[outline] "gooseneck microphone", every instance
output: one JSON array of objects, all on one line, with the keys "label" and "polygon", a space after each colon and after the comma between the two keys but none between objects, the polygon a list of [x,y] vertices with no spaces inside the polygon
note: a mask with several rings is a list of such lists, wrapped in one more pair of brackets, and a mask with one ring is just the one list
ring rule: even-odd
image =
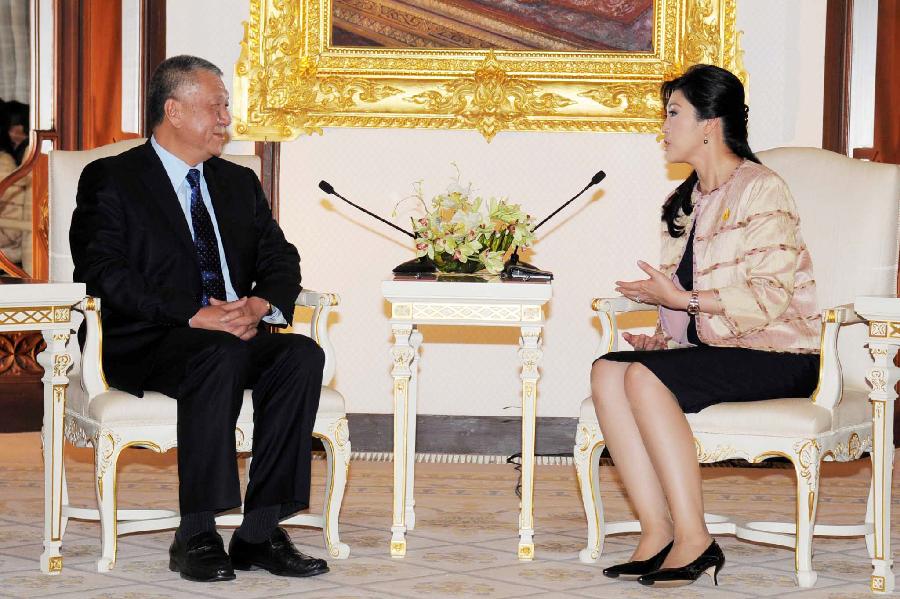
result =
[{"label": "gooseneck microphone", "polygon": [[360,206],[347,199],[336,191],[331,184],[323,180],[319,182],[318,187],[324,192],[329,195],[333,195],[359,210],[405,234],[414,239],[416,238],[414,234],[383,218]]},{"label": "gooseneck microphone", "polygon": [[537,224],[531,231],[535,231],[554,216],[571,203],[582,195],[585,191],[601,182],[606,176],[605,172],[601,170],[596,173],[588,184],[574,196],[563,204]]},{"label": "gooseneck microphone", "polygon": [[[543,280],[552,280],[552,274],[547,271],[542,271],[527,263],[519,261],[518,250],[517,246],[505,264],[502,274],[504,278],[510,278],[528,280],[532,279]],[[593,186],[601,182],[606,176],[605,172],[601,170],[596,173],[585,187],[542,220],[532,229],[532,233],[540,227]]]}]

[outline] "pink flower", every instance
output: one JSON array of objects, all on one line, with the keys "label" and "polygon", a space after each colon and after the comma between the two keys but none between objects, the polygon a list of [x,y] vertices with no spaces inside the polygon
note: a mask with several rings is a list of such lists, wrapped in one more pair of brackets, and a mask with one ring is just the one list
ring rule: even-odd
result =
[{"label": "pink flower", "polygon": [[419,250],[426,250],[427,248],[427,244],[425,243],[417,243],[416,245],[416,249]]}]

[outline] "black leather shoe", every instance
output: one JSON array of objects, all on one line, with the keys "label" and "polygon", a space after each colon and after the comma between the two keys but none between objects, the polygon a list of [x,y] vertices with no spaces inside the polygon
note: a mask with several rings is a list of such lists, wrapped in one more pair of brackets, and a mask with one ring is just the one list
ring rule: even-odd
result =
[{"label": "black leather shoe", "polygon": [[235,580],[235,574],[229,557],[225,552],[222,538],[218,533],[210,531],[196,534],[183,543],[176,536],[169,550],[170,556],[169,569],[173,572],[177,571],[183,579],[199,582],[209,582]]},{"label": "black leather shoe", "polygon": [[673,546],[674,541],[672,541],[661,550],[657,554],[646,560],[632,561],[612,566],[604,569],[603,574],[608,577],[613,578],[621,578],[625,580],[635,580],[641,576],[658,570],[664,561]]},{"label": "black leather shoe", "polygon": [[721,549],[714,540],[707,549],[696,559],[687,565],[677,568],[669,568],[661,569],[638,578],[638,582],[643,585],[662,587],[671,587],[687,585],[693,583],[704,573],[709,574],[713,580],[714,584],[717,585],[717,576],[724,564],[725,558]]},{"label": "black leather shoe", "polygon": [[307,577],[327,573],[329,569],[325,560],[310,557],[298,551],[295,547],[286,531],[282,527],[277,527],[267,540],[259,543],[250,543],[242,539],[236,533],[232,536],[229,546],[229,552],[234,568],[238,570],[249,570],[261,568],[280,576]]}]

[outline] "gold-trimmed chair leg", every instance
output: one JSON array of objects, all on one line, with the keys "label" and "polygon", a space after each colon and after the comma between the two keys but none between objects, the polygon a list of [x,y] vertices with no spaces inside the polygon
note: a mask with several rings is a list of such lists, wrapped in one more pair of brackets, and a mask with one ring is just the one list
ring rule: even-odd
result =
[{"label": "gold-trimmed chair leg", "polygon": [[579,552],[579,560],[583,563],[595,563],[602,553],[605,536],[605,524],[599,484],[599,459],[604,443],[599,427],[592,423],[580,421],[578,425],[575,444],[573,453],[580,493],[587,521],[588,535],[586,547]]},{"label": "gold-trimmed chair leg", "polygon": [[816,583],[817,575],[812,568],[812,546],[818,499],[821,456],[820,448],[818,442],[814,440],[807,440],[795,446],[797,456],[792,461],[796,474],[797,502],[797,520],[795,558],[796,575],[799,586],[806,588],[811,587]]},{"label": "gold-trimmed chair leg", "polygon": [[111,433],[101,433],[94,442],[95,466],[95,486],[101,531],[101,556],[97,563],[97,572],[108,572],[115,566],[117,547],[117,526],[116,483],[117,461],[122,448],[118,446]]},{"label": "gold-trimmed chair leg", "polygon": [[350,546],[340,541],[339,532],[339,516],[346,486],[351,447],[347,430],[347,422],[345,418],[340,418],[330,425],[327,432],[318,431],[314,434],[321,439],[326,452],[327,470],[325,485],[325,500],[323,506],[323,536],[326,549],[331,557],[337,559],[346,559],[350,553]]}]

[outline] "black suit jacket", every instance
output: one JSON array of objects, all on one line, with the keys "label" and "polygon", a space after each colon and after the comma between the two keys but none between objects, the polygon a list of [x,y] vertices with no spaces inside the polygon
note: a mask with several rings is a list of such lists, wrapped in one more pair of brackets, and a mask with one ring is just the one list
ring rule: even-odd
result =
[{"label": "black suit jacket", "polygon": [[[188,327],[188,321],[200,308],[201,282],[199,265],[187,221],[159,157],[149,142],[119,155],[91,162],[81,174],[70,232],[70,243],[75,267],[73,280],[85,282],[89,294],[101,297],[103,314],[103,355],[105,374],[114,387],[142,395],[142,385],[153,364],[155,345],[173,327]],[[238,297],[254,295],[266,299],[279,309],[290,324],[294,305],[301,288],[299,258],[296,248],[287,241],[273,217],[254,171],[216,157],[204,162],[204,175],[214,209],[232,285]]]}]

